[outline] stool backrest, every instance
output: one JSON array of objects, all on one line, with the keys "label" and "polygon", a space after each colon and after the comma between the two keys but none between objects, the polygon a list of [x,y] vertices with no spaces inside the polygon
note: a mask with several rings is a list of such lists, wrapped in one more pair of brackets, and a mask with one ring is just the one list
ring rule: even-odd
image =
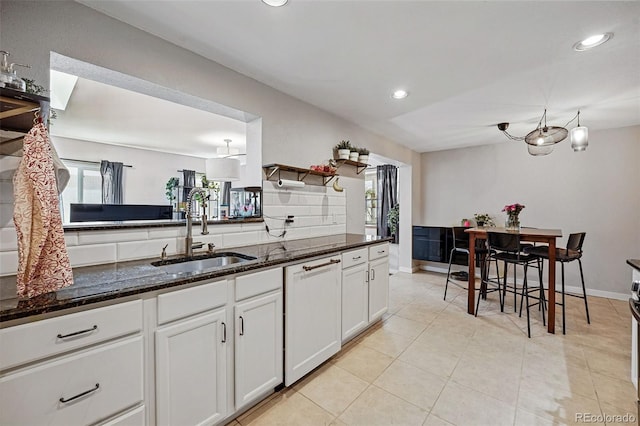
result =
[{"label": "stool backrest", "polygon": [[587,233],[583,232],[581,233],[574,233],[570,234],[568,239],[566,248],[567,252],[571,250],[572,251],[582,252],[582,246]]},{"label": "stool backrest", "polygon": [[466,227],[452,227],[452,231],[454,248],[460,248],[469,249],[469,234],[465,232]]},{"label": "stool backrest", "polygon": [[520,238],[519,234],[487,231],[487,239],[490,249],[507,252],[518,253],[520,250]]}]

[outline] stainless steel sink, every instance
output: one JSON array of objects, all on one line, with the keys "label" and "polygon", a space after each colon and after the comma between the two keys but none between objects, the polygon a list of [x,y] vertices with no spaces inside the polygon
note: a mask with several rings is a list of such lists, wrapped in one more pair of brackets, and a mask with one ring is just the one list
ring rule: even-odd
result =
[{"label": "stainless steel sink", "polygon": [[223,267],[234,264],[255,260],[257,258],[239,253],[227,252],[218,253],[191,257],[192,258],[183,258],[152,262],[152,265],[161,268],[168,273],[172,274],[191,273]]}]

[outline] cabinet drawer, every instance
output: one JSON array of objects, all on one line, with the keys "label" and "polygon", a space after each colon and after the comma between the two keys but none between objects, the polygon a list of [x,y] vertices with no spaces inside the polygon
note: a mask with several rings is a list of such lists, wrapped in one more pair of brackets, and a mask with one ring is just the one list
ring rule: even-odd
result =
[{"label": "cabinet drawer", "polygon": [[143,337],[135,337],[127,340],[100,347],[8,375],[0,378],[0,424],[14,425],[88,425],[114,415],[141,402],[143,398]]},{"label": "cabinet drawer", "polygon": [[142,301],[138,300],[62,316],[32,323],[21,325],[0,330],[0,370],[17,366],[29,362],[117,337],[136,332],[142,329]]},{"label": "cabinet drawer", "polygon": [[236,278],[235,288],[236,292],[235,300],[238,301],[274,290],[278,290],[282,289],[283,277],[282,267],[268,270],[242,276]]},{"label": "cabinet drawer", "polygon": [[141,406],[120,416],[112,420],[101,425],[102,426],[145,426],[145,406]]},{"label": "cabinet drawer", "polygon": [[389,255],[389,243],[384,243],[386,244],[380,244],[369,247],[369,260],[374,260],[379,258],[384,257]]},{"label": "cabinet drawer", "polygon": [[343,253],[342,254],[342,267],[343,269],[360,264],[367,262],[368,258],[368,252],[366,247],[361,249],[355,250]]},{"label": "cabinet drawer", "polygon": [[162,324],[219,307],[227,304],[227,280],[222,280],[185,289],[159,295],[157,298],[158,318],[158,324]]}]

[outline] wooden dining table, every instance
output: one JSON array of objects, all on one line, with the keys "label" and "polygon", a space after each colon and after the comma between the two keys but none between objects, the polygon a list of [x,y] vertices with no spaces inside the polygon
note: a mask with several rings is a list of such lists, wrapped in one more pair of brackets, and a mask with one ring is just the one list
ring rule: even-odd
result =
[{"label": "wooden dining table", "polygon": [[550,229],[528,228],[523,227],[518,231],[506,230],[505,228],[493,227],[489,228],[477,227],[464,230],[469,234],[469,252],[468,291],[468,314],[474,314],[475,304],[475,261],[470,261],[475,258],[475,254],[476,240],[487,240],[487,229],[492,232],[515,233],[519,233],[521,241],[530,242],[538,242],[548,244],[548,258],[549,262],[548,273],[548,333],[555,333],[555,283],[556,261],[556,241],[558,237],[562,237],[562,231],[558,229]]}]

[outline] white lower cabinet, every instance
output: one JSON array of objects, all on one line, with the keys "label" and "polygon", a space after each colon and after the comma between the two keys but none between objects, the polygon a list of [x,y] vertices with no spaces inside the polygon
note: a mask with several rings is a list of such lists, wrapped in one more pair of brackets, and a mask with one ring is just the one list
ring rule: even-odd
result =
[{"label": "white lower cabinet", "polygon": [[377,321],[383,314],[387,312],[389,303],[389,266],[388,257],[383,257],[369,262],[369,322]]},{"label": "white lower cabinet", "polygon": [[341,328],[341,334],[342,342],[345,342],[363,330],[369,324],[369,295],[367,254],[366,249],[343,253],[342,257],[343,261],[341,307],[342,311]]},{"label": "white lower cabinet", "polygon": [[[255,298],[239,303],[235,307],[235,400],[236,410],[242,409],[282,383],[283,375],[283,300],[282,291]],[[280,271],[280,281],[282,280]]]},{"label": "white lower cabinet", "polygon": [[228,336],[226,329],[226,307],[159,328],[156,332],[156,417],[157,425],[208,425],[213,424],[225,417],[227,404],[226,385],[227,364],[226,347]]},{"label": "white lower cabinet", "polygon": [[286,268],[285,279],[285,340],[286,344],[285,357],[285,385],[290,386],[341,349],[341,271],[340,264],[342,258],[338,255],[306,262]]},{"label": "white lower cabinet", "polygon": [[89,425],[105,419],[143,402],[143,350],[142,337],[139,336],[79,352],[5,375],[0,378],[0,425]]}]

